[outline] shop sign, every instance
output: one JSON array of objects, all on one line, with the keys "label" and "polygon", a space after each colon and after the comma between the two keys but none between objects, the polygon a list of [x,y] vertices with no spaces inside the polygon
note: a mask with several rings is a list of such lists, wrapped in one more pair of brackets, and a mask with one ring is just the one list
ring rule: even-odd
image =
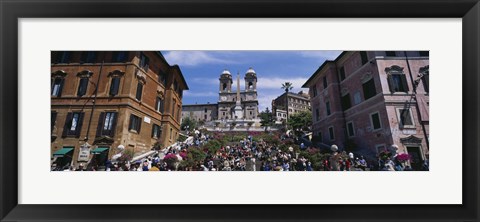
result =
[{"label": "shop sign", "polygon": [[78,157],[78,161],[87,161],[89,160],[90,152],[90,148],[89,148],[90,146],[86,143],[80,147],[79,155]]}]

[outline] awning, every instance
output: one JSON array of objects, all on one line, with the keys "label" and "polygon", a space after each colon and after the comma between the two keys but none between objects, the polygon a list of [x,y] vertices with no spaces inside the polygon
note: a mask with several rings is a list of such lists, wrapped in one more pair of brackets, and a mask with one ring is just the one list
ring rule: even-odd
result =
[{"label": "awning", "polygon": [[109,149],[110,148],[106,148],[101,147],[97,148],[96,148],[92,150],[91,149],[91,153],[95,154],[99,154]]},{"label": "awning", "polygon": [[63,148],[59,150],[58,150],[53,153],[53,156],[63,157],[66,154],[73,150],[73,148]]}]

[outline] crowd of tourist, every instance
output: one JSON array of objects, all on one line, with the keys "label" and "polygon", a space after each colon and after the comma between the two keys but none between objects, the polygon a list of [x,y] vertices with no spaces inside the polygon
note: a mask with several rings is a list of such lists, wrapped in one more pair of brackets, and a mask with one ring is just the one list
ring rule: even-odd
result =
[{"label": "crowd of tourist", "polygon": [[[232,141],[213,152],[204,146],[214,137],[196,130],[188,142],[179,143],[155,154],[133,162],[114,162],[108,161],[101,167],[88,165],[86,168],[82,163],[75,169],[71,166],[52,170],[65,171],[174,171],[178,170],[183,171],[316,171],[320,170],[327,171],[407,171],[413,169],[395,156],[390,156],[386,158],[378,156],[377,160],[368,160],[363,156],[357,156],[352,153],[338,152],[338,146],[332,145],[330,153],[325,155],[323,159],[313,163],[308,156],[303,155],[298,149],[303,150],[309,148],[301,143],[296,150],[291,146],[286,149],[280,149],[278,145],[270,144],[263,140],[254,140],[253,136],[249,135],[243,138],[239,141]],[[187,158],[187,153],[192,151],[192,149],[196,149],[203,154],[204,158],[197,160],[192,165],[183,165],[178,163]],[[422,170],[428,170],[428,162],[424,162]],[[170,157],[174,161],[166,161]],[[287,139],[284,135],[281,140]]]}]

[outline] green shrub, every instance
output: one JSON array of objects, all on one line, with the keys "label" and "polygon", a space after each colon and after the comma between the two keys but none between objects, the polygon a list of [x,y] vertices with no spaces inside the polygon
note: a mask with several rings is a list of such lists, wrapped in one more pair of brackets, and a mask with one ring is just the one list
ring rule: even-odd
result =
[{"label": "green shrub", "polygon": [[207,148],[207,149],[210,154],[214,154],[221,148],[222,144],[222,143],[216,140],[211,140],[209,141],[202,147]]},{"label": "green shrub", "polygon": [[183,142],[189,137],[180,134],[178,138],[178,141]]}]

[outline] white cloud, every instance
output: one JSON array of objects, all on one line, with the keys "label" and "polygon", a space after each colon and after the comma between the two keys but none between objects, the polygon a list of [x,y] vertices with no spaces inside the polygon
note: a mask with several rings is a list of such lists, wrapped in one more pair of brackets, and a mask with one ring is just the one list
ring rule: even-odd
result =
[{"label": "white cloud", "polygon": [[260,91],[258,96],[259,106],[259,112],[266,111],[264,110],[268,107],[270,111],[272,110],[271,107],[271,103],[273,99],[277,98],[280,94],[276,93],[260,93]]},{"label": "white cloud", "polygon": [[236,63],[235,61],[223,59],[218,57],[214,55],[214,53],[202,51],[169,51],[164,54],[167,61],[171,64],[177,64],[181,66],[194,66],[204,64],[231,64]]},{"label": "white cloud", "polygon": [[293,91],[298,91],[302,90],[301,87],[307,80],[307,78],[298,77],[296,78],[279,78],[281,77],[270,78],[260,77],[262,78],[258,78],[257,84],[257,88],[260,89],[281,89],[283,83],[287,82],[291,82],[293,87]]},{"label": "white cloud", "polygon": [[316,58],[324,60],[333,60],[337,58],[341,53],[343,51],[301,51],[299,52],[302,57],[311,58]]},{"label": "white cloud", "polygon": [[217,78],[200,78],[196,77],[198,78],[193,78],[190,80],[186,80],[193,84],[206,85],[204,84],[210,85],[214,85],[219,84],[219,79]]},{"label": "white cloud", "polygon": [[[194,78],[190,81],[194,84],[209,85],[214,85],[219,86],[220,84],[220,82],[218,78]],[[237,81],[236,77],[234,77],[232,85],[232,90],[235,91],[237,86]],[[240,86],[241,90],[244,90],[245,88],[245,82],[243,78],[241,78],[240,81]],[[217,89],[216,87],[215,89]]]}]

